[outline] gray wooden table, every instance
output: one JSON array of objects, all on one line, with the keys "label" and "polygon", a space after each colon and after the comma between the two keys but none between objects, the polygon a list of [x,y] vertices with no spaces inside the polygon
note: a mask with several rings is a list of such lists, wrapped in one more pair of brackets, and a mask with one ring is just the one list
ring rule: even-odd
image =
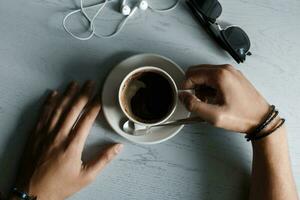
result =
[{"label": "gray wooden table", "polygon": [[[220,20],[243,27],[251,38],[253,55],[243,65],[236,65],[232,58],[219,48],[193,19],[183,1],[174,12],[160,14],[149,11],[144,13],[138,12],[119,36],[112,39],[103,39],[95,38],[86,42],[77,41],[66,34],[62,27],[62,18],[68,11],[78,7],[78,1],[70,0],[33,0],[29,1],[13,0],[6,1],[0,0],[0,190],[7,190],[11,185],[26,137],[27,132],[32,124],[47,88],[62,88],[71,80],[97,79],[100,87],[110,69],[121,60],[137,53],[149,52],[163,55],[172,59],[185,69],[189,66],[201,63],[211,63],[215,64],[232,63],[246,75],[271,103],[278,105],[282,114],[287,120],[289,142],[294,174],[300,191],[300,89],[300,39],[300,0],[295,0],[222,0],[223,12]],[[164,143],[151,146],[135,145],[124,140],[113,132],[104,120],[98,120],[89,137],[85,153],[88,156],[96,152],[102,144],[113,141],[126,143],[122,154],[98,176],[95,182],[69,199],[112,200],[156,199],[173,200],[220,199],[224,200],[247,199],[252,152],[250,144],[245,141],[242,135],[227,132],[207,126],[198,125],[186,127],[174,138]],[[120,18],[116,10],[118,5],[112,5],[97,23],[100,31],[110,31]],[[149,0],[158,6],[172,1]],[[72,24],[76,24],[75,19]]]}]

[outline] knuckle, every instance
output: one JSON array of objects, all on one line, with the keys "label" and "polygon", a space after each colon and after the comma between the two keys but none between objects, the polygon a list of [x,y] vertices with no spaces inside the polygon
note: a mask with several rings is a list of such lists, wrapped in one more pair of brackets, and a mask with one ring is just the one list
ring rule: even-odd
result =
[{"label": "knuckle", "polygon": [[222,78],[225,76],[226,70],[224,68],[220,68],[216,71],[216,75],[218,79]]},{"label": "knuckle", "polygon": [[231,70],[235,68],[231,65],[229,64],[224,64],[222,67],[227,70]]},{"label": "knuckle", "polygon": [[236,73],[238,77],[243,77],[243,75],[242,71],[241,71],[237,69],[236,68]]},{"label": "knuckle", "polygon": [[226,78],[230,75],[231,71],[226,69],[227,68],[222,67],[220,68],[216,71],[216,75],[218,79],[224,80]]},{"label": "knuckle", "polygon": [[240,70],[236,69],[236,73],[237,71],[239,74],[243,74],[242,73]]},{"label": "knuckle", "polygon": [[225,64],[224,66],[223,64],[223,68],[229,71],[230,72],[235,73],[236,72],[240,73],[242,72],[233,66],[229,64]]}]

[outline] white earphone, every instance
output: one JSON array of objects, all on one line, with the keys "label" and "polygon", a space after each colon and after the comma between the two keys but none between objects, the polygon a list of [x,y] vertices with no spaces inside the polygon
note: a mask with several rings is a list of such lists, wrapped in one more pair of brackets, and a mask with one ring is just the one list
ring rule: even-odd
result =
[{"label": "white earphone", "polygon": [[139,9],[140,9],[144,11],[148,9],[149,5],[147,1],[146,0],[142,0],[138,3]]},{"label": "white earphone", "polygon": [[124,16],[128,16],[131,12],[131,7],[130,9],[129,5],[126,4],[126,0],[122,0],[121,5],[120,11]]},{"label": "white earphone", "polygon": [[[88,40],[95,36],[102,38],[110,38],[116,36],[123,28],[134,13],[139,9],[145,12],[148,8],[156,12],[167,12],[172,10],[176,8],[180,1],[181,0],[175,0],[176,2],[171,7],[163,9],[157,9],[152,7],[148,4],[147,0],[139,0],[136,5],[132,8],[127,4],[126,5],[126,0],[122,0],[120,10],[121,14],[125,16],[118,25],[116,29],[111,34],[105,35],[96,32],[96,27],[94,26],[94,22],[103,9],[105,8],[108,3],[115,1],[116,0],[102,0],[103,2],[95,4],[90,6],[84,7],[83,2],[85,0],[80,0],[80,8],[76,10],[72,11],[65,16],[63,20],[63,26],[66,32],[70,34],[73,37],[79,40],[84,40],[82,41]],[[81,37],[75,34],[68,28],[67,23],[68,19],[73,15],[77,13],[82,13],[82,14],[89,23],[89,27],[90,33],[89,35],[85,37]],[[93,16],[89,17],[87,13],[86,12],[87,9],[90,9],[94,7],[99,7],[97,11]]]},{"label": "white earphone", "polygon": [[149,6],[148,2],[145,0],[139,0],[138,2],[132,10],[128,4],[126,4],[126,0],[122,0],[121,5],[120,12],[125,16],[131,15],[137,10],[134,8],[138,8],[142,10],[143,11],[147,10]]}]

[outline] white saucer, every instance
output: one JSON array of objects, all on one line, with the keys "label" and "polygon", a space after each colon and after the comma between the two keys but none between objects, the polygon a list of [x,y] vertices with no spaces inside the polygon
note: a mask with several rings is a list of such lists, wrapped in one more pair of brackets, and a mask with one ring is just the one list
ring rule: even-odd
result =
[{"label": "white saucer", "polygon": [[[140,136],[136,136],[129,134],[125,132],[121,129],[122,124],[126,118],[122,111],[118,102],[118,91],[121,83],[123,79],[128,73],[135,69],[139,67],[146,66],[153,66],[158,67],[164,70],[171,75],[178,87],[185,78],[184,72],[178,65],[171,60],[165,57],[159,55],[153,54],[140,54],[128,58],[123,61],[113,68],[106,80],[103,87],[102,96],[103,111],[106,118],[108,122],[115,132],[127,139],[135,143],[144,144],[155,144],[160,143],[169,139],[176,135],[185,125],[159,127],[151,129],[151,133],[144,135]],[[189,113],[179,100],[178,104],[176,109],[170,120],[182,119],[190,116],[190,111]]]}]

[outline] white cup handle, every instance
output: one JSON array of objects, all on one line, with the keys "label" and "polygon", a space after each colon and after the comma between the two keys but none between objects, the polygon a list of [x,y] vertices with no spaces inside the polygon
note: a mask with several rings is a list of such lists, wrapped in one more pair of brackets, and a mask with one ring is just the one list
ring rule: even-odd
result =
[{"label": "white cup handle", "polygon": [[178,93],[185,92],[187,92],[191,94],[195,95],[195,90],[193,89],[188,89],[186,90],[178,90]]}]

